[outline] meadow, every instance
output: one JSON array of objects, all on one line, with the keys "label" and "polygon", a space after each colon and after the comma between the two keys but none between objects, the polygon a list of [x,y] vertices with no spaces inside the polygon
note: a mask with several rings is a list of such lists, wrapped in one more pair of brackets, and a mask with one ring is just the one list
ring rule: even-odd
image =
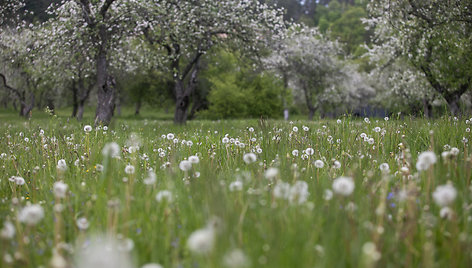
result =
[{"label": "meadow", "polygon": [[79,123],[64,116],[45,116],[27,121],[5,115],[0,122],[0,239],[1,267],[144,267],[148,268],[169,267],[470,267],[472,263],[472,161],[470,144],[472,119],[445,117],[433,120],[406,118],[353,118],[346,116],[336,119],[313,121],[296,120],[288,122],[275,120],[191,121],[184,126],[176,126],[169,120],[116,118],[109,127],[94,127],[89,117]]}]

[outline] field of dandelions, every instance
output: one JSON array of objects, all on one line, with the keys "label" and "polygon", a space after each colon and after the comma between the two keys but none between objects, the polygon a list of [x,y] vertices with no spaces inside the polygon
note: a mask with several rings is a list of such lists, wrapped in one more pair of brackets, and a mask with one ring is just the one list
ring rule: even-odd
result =
[{"label": "field of dandelions", "polygon": [[298,121],[293,122],[248,120],[215,122],[193,121],[184,126],[174,126],[171,122],[148,120],[117,120],[108,127],[96,127],[59,118],[0,122],[0,267],[106,268],[237,267],[472,267],[472,190],[471,119],[443,118],[432,121],[417,119],[356,119],[348,117],[314,122]]}]

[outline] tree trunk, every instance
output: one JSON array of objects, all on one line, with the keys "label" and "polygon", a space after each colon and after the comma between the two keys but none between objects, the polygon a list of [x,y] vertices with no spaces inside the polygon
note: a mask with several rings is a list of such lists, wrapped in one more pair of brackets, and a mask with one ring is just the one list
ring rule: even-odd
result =
[{"label": "tree trunk", "polygon": [[313,120],[314,115],[316,111],[316,109],[309,107],[308,120],[311,120],[309,121]]},{"label": "tree trunk", "polygon": [[78,99],[78,91],[76,87],[75,86],[75,82],[73,82],[73,85],[71,89],[72,90],[73,104],[73,110],[71,116],[71,117],[75,117],[77,116],[78,104],[79,106]]},{"label": "tree trunk", "polygon": [[101,37],[102,45],[99,50],[97,58],[97,94],[98,100],[95,119],[95,125],[108,125],[112,119],[115,103],[115,91],[113,78],[108,74],[108,69],[107,52],[105,46],[107,42],[106,37],[106,30],[104,27],[100,27],[100,33]]},{"label": "tree trunk", "polygon": [[176,81],[175,85],[176,99],[176,106],[174,118],[174,123],[177,124],[185,124],[187,119],[187,115],[190,99],[188,95],[184,90],[184,88],[183,81],[179,80],[180,81]]},{"label": "tree trunk", "polygon": [[136,102],[135,109],[135,116],[138,116],[140,113],[141,104],[141,100],[139,100]]},{"label": "tree trunk", "polygon": [[85,101],[82,101],[78,103],[77,112],[76,117],[78,121],[81,121],[83,118],[84,109]]},{"label": "tree trunk", "polygon": [[425,98],[423,98],[423,103],[424,117],[429,119],[433,117],[432,110],[432,106],[430,102]]},{"label": "tree trunk", "polygon": [[460,115],[460,107],[459,102],[460,104],[460,99],[461,95],[452,93],[448,95],[445,98],[446,101],[450,112],[452,116],[456,116]]}]

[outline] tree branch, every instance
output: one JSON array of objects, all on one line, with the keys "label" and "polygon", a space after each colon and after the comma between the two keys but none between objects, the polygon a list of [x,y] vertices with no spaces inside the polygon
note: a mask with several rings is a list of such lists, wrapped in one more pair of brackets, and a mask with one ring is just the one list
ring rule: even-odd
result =
[{"label": "tree branch", "polygon": [[11,91],[15,93],[20,101],[22,100],[20,92],[16,89],[12,87],[7,84],[6,78],[4,74],[0,73],[0,76],[3,82],[4,87]]}]

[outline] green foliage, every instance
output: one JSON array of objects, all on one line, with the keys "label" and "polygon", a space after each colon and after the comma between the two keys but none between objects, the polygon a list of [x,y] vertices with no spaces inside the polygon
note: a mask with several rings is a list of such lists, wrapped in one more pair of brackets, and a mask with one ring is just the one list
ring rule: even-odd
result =
[{"label": "green foliage", "polygon": [[208,110],[200,113],[202,116],[213,119],[230,118],[241,118],[248,117],[253,118],[266,117],[281,117],[283,108],[282,100],[284,89],[280,79],[268,73],[254,73],[251,63],[238,62],[236,55],[228,52],[220,52],[216,54],[220,60],[214,63],[204,75],[210,82],[211,91],[208,96],[208,100],[210,104]]}]

